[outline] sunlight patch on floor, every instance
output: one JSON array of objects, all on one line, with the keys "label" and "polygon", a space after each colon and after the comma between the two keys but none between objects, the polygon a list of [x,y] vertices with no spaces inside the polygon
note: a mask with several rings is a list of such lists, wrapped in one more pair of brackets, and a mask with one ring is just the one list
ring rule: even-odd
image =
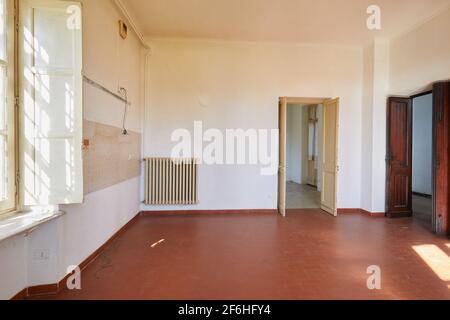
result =
[{"label": "sunlight patch on floor", "polygon": [[154,244],[151,245],[151,248],[154,248],[161,244],[166,240],[164,239],[163,239],[159,240],[159,241],[154,243]]},{"label": "sunlight patch on floor", "polygon": [[413,246],[413,248],[416,252],[433,271],[442,281],[450,282],[450,258],[445,252],[435,245],[421,245],[419,246]]}]

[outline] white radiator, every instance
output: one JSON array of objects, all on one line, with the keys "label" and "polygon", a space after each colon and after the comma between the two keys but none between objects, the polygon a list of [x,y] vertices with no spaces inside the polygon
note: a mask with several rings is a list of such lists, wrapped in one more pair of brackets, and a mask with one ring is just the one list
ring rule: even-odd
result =
[{"label": "white radiator", "polygon": [[198,203],[198,165],[196,159],[183,159],[161,158],[144,158],[145,168],[145,198],[144,203],[148,205],[190,205]]}]

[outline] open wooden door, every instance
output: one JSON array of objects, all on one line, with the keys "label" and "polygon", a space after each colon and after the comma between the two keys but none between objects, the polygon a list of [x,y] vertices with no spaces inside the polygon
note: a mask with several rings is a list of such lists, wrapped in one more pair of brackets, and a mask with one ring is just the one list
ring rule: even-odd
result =
[{"label": "open wooden door", "polygon": [[433,209],[433,231],[437,234],[450,236],[450,200],[449,196],[450,188],[450,155],[449,151],[450,143],[450,81],[434,83],[433,88],[433,128],[434,132],[433,137],[433,152],[434,174],[433,198],[434,202]]},{"label": "open wooden door", "polygon": [[286,216],[286,153],[286,142],[287,120],[287,98],[281,98],[279,104],[279,155],[278,188],[278,211],[282,216]]},{"label": "open wooden door", "polygon": [[386,167],[387,171],[386,200],[386,212],[388,217],[405,217],[412,216],[412,103],[410,98],[401,98],[393,97],[388,99],[387,114],[387,146]]},{"label": "open wooden door", "polygon": [[337,179],[339,167],[338,166],[338,132],[339,128],[338,124],[339,114],[339,99],[324,101],[323,110],[323,154],[322,191],[321,206],[323,210],[337,217]]}]

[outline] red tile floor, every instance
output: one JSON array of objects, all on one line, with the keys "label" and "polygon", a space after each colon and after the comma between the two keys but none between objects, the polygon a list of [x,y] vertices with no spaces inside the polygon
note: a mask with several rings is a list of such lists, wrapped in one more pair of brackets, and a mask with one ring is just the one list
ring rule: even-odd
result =
[{"label": "red tile floor", "polygon": [[[411,219],[394,220],[356,215],[341,215],[336,219],[319,210],[311,209],[290,212],[286,219],[273,214],[211,215],[181,216],[177,215],[139,217],[108,249],[82,273],[82,291],[63,291],[56,296],[40,297],[46,299],[388,299],[450,299],[450,240],[434,236],[420,224]],[[380,265],[382,273],[382,290],[372,291],[367,289],[367,268],[371,265]]]}]

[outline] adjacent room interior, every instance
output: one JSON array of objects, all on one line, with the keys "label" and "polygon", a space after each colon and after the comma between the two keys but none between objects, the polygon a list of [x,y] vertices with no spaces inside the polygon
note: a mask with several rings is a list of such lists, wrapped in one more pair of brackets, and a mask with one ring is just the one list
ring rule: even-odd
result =
[{"label": "adjacent room interior", "polygon": [[413,197],[412,201],[413,217],[421,222],[427,229],[432,230],[433,208],[433,151],[433,96],[431,92],[417,97],[412,100],[413,116],[413,157],[412,162],[413,173],[412,180],[412,187]]},{"label": "adjacent room interior", "polygon": [[[450,58],[450,0],[379,0],[379,8],[368,0],[247,0],[79,0],[0,0],[0,300],[183,299],[187,300],[354,299],[450,299]],[[382,270],[381,284],[370,285],[371,270]]]},{"label": "adjacent room interior", "polygon": [[279,162],[278,183],[278,213],[285,217],[288,209],[291,213],[299,209],[312,209],[317,208],[334,216],[338,214],[338,203],[339,183],[338,179],[339,167],[339,113],[340,99],[316,98],[282,97],[279,102]]},{"label": "adjacent room interior", "polygon": [[322,131],[323,127],[322,114],[322,105],[294,105],[288,105],[287,138],[287,209],[308,209],[321,207],[322,162],[322,151],[323,147],[322,140]]}]

